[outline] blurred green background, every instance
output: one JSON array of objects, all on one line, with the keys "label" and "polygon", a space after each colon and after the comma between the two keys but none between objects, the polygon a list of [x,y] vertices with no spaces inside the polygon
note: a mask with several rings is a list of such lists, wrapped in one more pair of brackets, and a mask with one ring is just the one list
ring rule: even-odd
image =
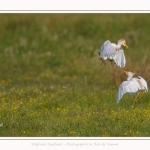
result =
[{"label": "blurred green background", "polygon": [[[85,14],[0,14],[1,23],[0,24],[0,44],[1,46],[0,51],[1,71],[1,79],[6,78],[12,78],[15,80],[19,80],[20,75],[26,75],[32,72],[38,75],[38,73],[48,69],[56,75],[61,77],[65,76],[70,77],[80,74],[81,78],[86,75],[98,75],[99,79],[105,75],[107,80],[112,77],[110,73],[111,68],[107,67],[101,66],[97,56],[97,52],[104,41],[108,39],[112,42],[116,43],[120,38],[124,38],[129,46],[129,49],[125,49],[125,53],[127,61],[125,69],[133,71],[149,80],[148,77],[149,67],[148,63],[149,63],[148,57],[150,52],[149,49],[149,27],[150,23],[149,14],[90,14]],[[118,77],[115,78],[121,78],[119,74],[122,76],[119,67]],[[116,83],[116,79],[111,81]],[[112,83],[108,82],[109,86]],[[102,80],[101,83],[106,80]],[[144,67],[143,65],[148,65]],[[118,71],[116,67],[116,71]]]},{"label": "blurred green background", "polygon": [[124,95],[119,104],[117,106],[115,101],[118,88],[121,82],[126,80],[127,76],[122,71],[119,67],[106,62],[106,66],[102,65],[97,52],[104,41],[109,40],[114,43],[123,37],[126,41],[130,49],[123,49],[126,57],[126,65],[125,70],[132,71],[141,76],[149,83],[150,65],[150,37],[150,14],[126,13],[92,13],[76,13],[44,14],[40,14],[0,14],[0,106],[0,122],[2,125],[0,128],[0,136],[92,136],[150,136],[150,130],[148,127],[149,115],[148,117],[150,103],[148,93],[134,106],[133,103],[134,96]]}]

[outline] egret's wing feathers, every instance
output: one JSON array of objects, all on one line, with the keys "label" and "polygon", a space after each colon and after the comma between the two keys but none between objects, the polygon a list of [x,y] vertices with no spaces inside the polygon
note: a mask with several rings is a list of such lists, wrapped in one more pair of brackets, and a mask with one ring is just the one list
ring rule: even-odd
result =
[{"label": "egret's wing feathers", "polygon": [[112,43],[108,40],[106,41],[102,44],[100,51],[99,49],[99,53],[102,58],[103,57],[110,58],[110,59],[115,56],[117,52],[111,44]]},{"label": "egret's wing feathers", "polygon": [[115,57],[113,58],[115,62],[118,66],[122,68],[125,67],[126,61],[124,53],[125,52],[121,49],[120,49]]},{"label": "egret's wing feathers", "polygon": [[124,81],[124,83],[123,81],[119,87],[116,99],[116,103],[120,102],[119,101],[125,93],[133,94],[137,92],[138,91],[138,87],[136,86],[135,86],[134,82],[130,81]]},{"label": "egret's wing feathers", "polygon": [[146,80],[139,76],[136,78],[140,79],[140,81],[142,85],[145,90],[146,93],[148,90],[147,82],[145,81]]}]

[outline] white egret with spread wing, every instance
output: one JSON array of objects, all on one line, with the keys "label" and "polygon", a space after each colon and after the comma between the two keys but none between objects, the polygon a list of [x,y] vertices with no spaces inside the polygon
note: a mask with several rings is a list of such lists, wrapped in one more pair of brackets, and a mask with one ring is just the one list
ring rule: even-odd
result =
[{"label": "white egret with spread wing", "polygon": [[127,48],[129,47],[127,45],[125,39],[120,39],[117,44],[113,43],[112,43],[108,40],[105,41],[102,45],[99,51],[98,52],[100,56],[100,60],[105,64],[104,60],[107,60],[111,62],[111,64],[113,63],[122,68],[125,67],[126,61],[124,54],[124,52],[121,46],[123,45],[124,46]]},{"label": "white egret with spread wing", "polygon": [[116,102],[117,104],[125,93],[132,94],[134,94],[138,93],[134,100],[134,102],[136,102],[142,98],[142,96],[138,96],[141,94],[139,93],[145,94],[143,93],[148,91],[147,82],[143,78],[139,76],[134,78],[132,77],[136,74],[135,73],[123,70],[128,76],[127,81],[123,81],[119,87],[116,99]]}]

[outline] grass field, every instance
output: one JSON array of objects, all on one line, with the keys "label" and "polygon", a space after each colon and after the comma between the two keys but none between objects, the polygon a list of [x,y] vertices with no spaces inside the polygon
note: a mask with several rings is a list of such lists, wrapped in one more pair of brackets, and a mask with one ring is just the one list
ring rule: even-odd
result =
[{"label": "grass field", "polygon": [[102,137],[138,137],[136,136],[146,137],[150,137],[150,130],[149,126],[150,118],[150,109],[149,92],[145,94],[141,100],[134,105],[133,101],[136,96],[124,95],[118,105],[116,103],[116,96],[120,83],[128,78],[120,68],[114,65],[112,66],[106,61],[106,67],[101,64],[97,52],[104,41],[108,39],[116,43],[120,38],[125,38],[129,49],[124,49],[127,62],[125,70],[132,71],[141,76],[150,84],[150,58],[150,28],[150,14],[130,14],[125,14],[0,14],[0,107],[0,137],[19,137],[23,136],[34,137]]}]

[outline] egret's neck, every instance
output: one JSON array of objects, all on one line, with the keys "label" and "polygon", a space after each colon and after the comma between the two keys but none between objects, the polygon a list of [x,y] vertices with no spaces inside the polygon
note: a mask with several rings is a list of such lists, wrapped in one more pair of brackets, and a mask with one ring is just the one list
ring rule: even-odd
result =
[{"label": "egret's neck", "polygon": [[119,50],[121,47],[121,45],[119,44],[116,45],[115,43],[111,43],[112,46],[117,50]]},{"label": "egret's neck", "polygon": [[131,80],[131,77],[129,77],[128,76],[127,81]]},{"label": "egret's neck", "polygon": [[121,44],[118,43],[116,46],[119,50],[121,48]]},{"label": "egret's neck", "polygon": [[127,81],[131,80],[133,76],[128,76]]}]

